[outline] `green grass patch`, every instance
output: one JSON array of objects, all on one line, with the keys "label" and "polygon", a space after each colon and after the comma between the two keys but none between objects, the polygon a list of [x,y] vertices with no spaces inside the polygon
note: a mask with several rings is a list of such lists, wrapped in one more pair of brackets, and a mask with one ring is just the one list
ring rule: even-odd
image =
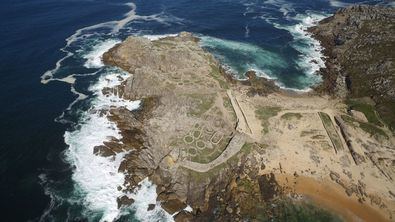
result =
[{"label": "green grass patch", "polygon": [[301,132],[300,136],[303,137],[313,135],[319,132],[320,131],[316,130],[312,129],[313,130],[303,131]]},{"label": "green grass patch", "polygon": [[318,113],[323,123],[324,127],[327,132],[336,151],[342,150],[343,148],[343,146],[339,135],[336,130],[330,117],[328,114],[321,112]]},{"label": "green grass patch", "polygon": [[367,120],[371,123],[379,126],[383,126],[383,125],[380,120],[373,105],[366,103],[362,102],[361,100],[355,99],[350,99],[346,101],[347,104],[350,109],[355,110],[362,112],[366,116]]},{"label": "green grass patch", "polygon": [[315,135],[310,138],[313,139],[321,140],[327,138],[323,135]]},{"label": "green grass patch", "polygon": [[381,129],[376,126],[372,124],[361,122],[360,121],[359,125],[361,129],[368,133],[376,138],[382,136],[387,139],[389,139],[388,135]]},{"label": "green grass patch", "polygon": [[[188,169],[184,167],[179,167],[182,169],[189,173],[189,174],[194,180],[199,181],[205,181],[217,176],[220,172],[226,168],[231,166],[235,166],[238,163],[241,156],[249,153],[256,149],[263,149],[267,147],[267,145],[266,144],[246,143],[245,143],[239,152],[230,158],[225,162],[204,173],[198,172]],[[218,156],[222,153],[221,151]]]},{"label": "green grass patch", "polygon": [[321,112],[319,112],[320,117],[323,122],[325,126],[329,126],[329,127],[333,128],[333,124],[331,119],[329,115],[325,113]]},{"label": "green grass patch", "polygon": [[[209,163],[211,162],[220,156],[225,149],[230,140],[230,138],[226,138],[228,139],[224,139],[217,145],[216,145],[212,148],[206,148],[202,149],[196,148],[198,152],[197,151],[197,155],[193,156],[190,160],[194,162],[201,163],[206,164],[204,163]],[[198,144],[195,145],[199,146]]]},{"label": "green grass patch", "polygon": [[229,89],[229,85],[228,83],[221,72],[219,67],[215,64],[211,64],[211,73],[210,71],[211,76],[213,76],[216,81],[218,81],[219,84],[221,88],[225,89]]},{"label": "green grass patch", "polygon": [[157,47],[168,47],[172,48],[170,47],[175,46],[175,43],[170,41],[162,40],[158,40],[156,41],[152,41],[153,45]]},{"label": "green grass patch", "polygon": [[385,131],[375,125],[371,123],[362,122],[355,119],[347,115],[341,115],[341,117],[345,122],[354,127],[359,127],[370,135],[378,139],[381,137],[383,137],[387,139],[389,139],[388,135],[385,132]]},{"label": "green grass patch", "polygon": [[257,107],[259,108],[255,110],[255,114],[258,119],[261,120],[261,124],[263,128],[263,134],[265,134],[269,132],[268,126],[269,128],[269,121],[268,123],[269,118],[276,116],[279,111],[281,111],[281,108],[279,107],[268,107],[264,106],[266,107]]},{"label": "green grass patch", "polygon": [[290,112],[291,113],[286,113],[281,116],[282,119],[289,120],[296,119],[298,120],[302,118],[302,114],[298,113],[294,113]]},{"label": "green grass patch", "polygon": [[195,103],[194,104],[189,111],[189,114],[195,116],[201,116],[205,113],[213,106],[214,102],[214,95],[210,94],[189,94],[187,96],[193,99]]},{"label": "green grass patch", "polygon": [[241,150],[242,152],[247,153],[251,152],[251,151],[253,148],[254,144],[252,143],[246,143],[242,146]]},{"label": "green grass patch", "polygon": [[341,115],[341,119],[347,123],[350,124],[355,124],[353,123],[357,121],[356,120],[350,116],[346,115]]}]

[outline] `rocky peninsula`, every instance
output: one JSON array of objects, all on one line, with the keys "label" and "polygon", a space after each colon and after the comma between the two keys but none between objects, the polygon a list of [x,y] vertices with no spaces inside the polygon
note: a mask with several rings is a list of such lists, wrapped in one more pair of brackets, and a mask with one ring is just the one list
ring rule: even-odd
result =
[{"label": "rocky peninsula", "polygon": [[356,100],[357,103],[365,103],[374,107],[378,112],[385,123],[395,131],[395,50],[395,9],[390,7],[371,6],[359,5],[341,9],[332,16],[321,21],[319,25],[310,29],[314,36],[321,42],[325,49],[324,53],[327,57],[326,62],[326,68],[321,71],[324,81],[320,88],[324,91],[337,96]]},{"label": "rocky peninsula", "polygon": [[[122,135],[122,139],[113,138],[94,148],[97,155],[110,156],[122,151],[129,151],[118,170],[125,174],[124,192],[132,191],[146,176],[157,185],[157,194],[162,207],[178,221],[230,221],[288,219],[303,209],[303,215],[310,217],[316,216],[317,212],[325,218],[336,217],[347,220],[384,221],[394,220],[395,208],[394,180],[395,174],[395,138],[387,125],[371,123],[371,114],[381,122],[381,116],[352,108],[341,98],[314,92],[302,94],[289,93],[281,90],[270,81],[256,76],[253,71],[246,73],[248,80],[239,82],[226,72],[212,55],[200,47],[198,38],[189,33],[183,32],[176,36],[152,40],[141,37],[130,37],[104,54],[103,61],[108,65],[117,66],[131,74],[119,87],[103,89],[103,93],[114,94],[129,100],[142,100],[140,110],[130,111],[123,108],[112,108],[109,119],[116,123]],[[130,205],[134,202],[126,195],[118,198],[119,207]],[[151,206],[146,210],[151,210],[156,206]]]}]

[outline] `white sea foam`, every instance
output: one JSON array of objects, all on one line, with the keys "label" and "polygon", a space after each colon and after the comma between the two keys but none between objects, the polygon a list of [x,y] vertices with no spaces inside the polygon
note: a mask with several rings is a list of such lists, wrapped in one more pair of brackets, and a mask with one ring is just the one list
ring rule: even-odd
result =
[{"label": "white sea foam", "polygon": [[178,35],[179,34],[164,34],[160,35],[144,35],[142,36],[152,41],[158,40],[163,38],[170,37],[174,37]]},{"label": "white sea foam", "polygon": [[348,3],[347,3],[336,0],[329,0],[329,2],[332,7],[336,7],[341,8],[346,7],[352,4]]},{"label": "white sea foam", "polygon": [[188,206],[184,208],[184,211],[191,212],[193,211],[193,209],[190,205],[186,205]]},{"label": "white sea foam", "polygon": [[304,70],[306,74],[311,75],[315,74],[321,68],[325,67],[324,56],[322,53],[323,49],[319,41],[313,38],[311,34],[307,30],[308,28],[318,24],[319,21],[327,17],[327,15],[315,14],[311,13],[306,15],[298,15],[294,18],[300,22],[300,23],[288,29],[294,37],[294,42],[292,45],[295,49],[302,53],[301,58],[297,61],[300,68]]},{"label": "white sea foam", "polygon": [[313,38],[311,34],[307,30],[308,28],[318,24],[319,21],[325,18],[330,15],[320,14],[309,12],[306,14],[298,14],[291,19],[297,23],[294,25],[282,25],[272,20],[273,19],[264,18],[267,22],[272,24],[277,28],[286,30],[293,36],[293,40],[291,44],[293,48],[301,53],[300,57],[298,58],[296,62],[299,68],[307,75],[308,75],[312,84],[315,84],[321,81],[321,77],[316,72],[325,67],[324,55],[322,53],[323,49],[319,41]]},{"label": "white sea foam", "polygon": [[304,93],[312,91],[312,88],[308,87],[306,87],[302,89],[291,88],[286,86],[280,82],[277,82],[276,80],[275,85],[277,86],[284,90],[292,91],[293,92]]},{"label": "white sea foam", "polygon": [[[122,152],[113,157],[96,156],[93,152],[95,146],[100,145],[111,137],[120,139],[121,135],[115,124],[107,119],[105,110],[115,107],[124,107],[129,110],[137,109],[140,105],[140,101],[129,101],[121,98],[118,92],[104,94],[102,90],[107,87],[113,88],[118,85],[130,75],[116,68],[105,67],[101,60],[103,53],[119,42],[116,38],[123,29],[129,30],[128,26],[133,20],[155,21],[165,24],[169,22],[178,23],[182,21],[173,16],[162,13],[144,16],[140,16],[135,13],[136,7],[132,2],[127,4],[130,9],[121,20],[116,20],[97,24],[80,29],[66,39],[66,45],[59,50],[66,55],[56,62],[55,68],[44,73],[41,77],[41,82],[45,84],[51,81],[59,81],[70,84],[71,90],[77,97],[65,111],[70,110],[75,103],[88,97],[85,94],[78,92],[75,86],[81,76],[87,76],[103,73],[97,82],[89,88],[94,97],[91,103],[91,109],[81,115],[78,127],[74,130],[65,132],[65,142],[70,147],[65,151],[66,159],[74,168],[72,178],[75,183],[76,195],[83,197],[85,212],[88,218],[101,216],[101,221],[112,221],[125,213],[122,209],[118,209],[117,198],[124,194],[118,188],[124,184],[124,174],[117,171],[126,152]],[[142,221],[146,221],[152,218],[161,218],[161,221],[171,221],[172,217],[161,208],[158,202],[155,211],[147,212],[146,202],[153,202],[156,197],[156,187],[148,181],[142,181],[140,189],[133,194],[136,202],[133,207]],[[69,70],[67,66],[62,67],[70,60],[75,63],[79,63],[82,59],[86,60],[79,65],[89,68],[99,68],[95,73],[78,74],[64,73]],[[94,45],[85,54],[86,46],[98,41],[102,41]],[[112,39],[103,41],[102,39],[108,39],[110,35]],[[47,210],[52,210],[52,204]],[[76,197],[72,196],[69,201]],[[58,118],[63,118],[64,114]]]},{"label": "white sea foam", "polygon": [[73,56],[73,53],[65,51],[64,49],[61,49],[61,51],[66,52],[66,56],[65,56],[56,62],[55,68],[51,70],[46,71],[40,78],[41,78],[41,82],[42,84],[46,84],[54,79],[53,78],[53,77],[55,73],[59,70],[63,61],[72,56]]},{"label": "white sea foam", "polygon": [[[270,72],[270,67],[283,67],[287,64],[276,54],[251,44],[226,40],[205,36],[200,38],[202,46],[212,48],[216,48],[220,50],[228,49],[235,50],[235,53],[240,53],[252,56],[253,62],[251,63],[243,63],[243,67],[246,71],[250,70],[255,71],[256,75],[271,80],[275,80],[274,83],[279,87],[283,89],[298,92],[308,92],[312,90],[309,86],[301,89],[291,88],[286,86],[281,82],[278,79],[274,74]],[[314,19],[307,18],[304,22],[306,25],[302,27],[297,25],[287,28],[294,33],[296,41],[304,41],[309,42],[302,46],[307,48],[300,48],[302,55],[303,55],[297,62],[309,77],[307,79],[312,83],[308,85],[313,85],[321,80],[319,75],[312,75],[325,65],[322,59],[321,49],[318,41],[314,40],[311,36],[306,36],[306,29],[315,23]],[[245,79],[245,77],[237,73],[232,63],[226,60],[226,56],[221,55],[217,55],[218,58],[223,61],[227,70],[231,73],[236,74],[236,77],[240,79]],[[267,64],[268,69],[261,69],[262,64]],[[301,76],[301,78],[307,78],[302,76]]]},{"label": "white sea foam", "polygon": [[248,25],[246,25],[245,28],[245,38],[248,38],[250,35],[250,30]]},{"label": "white sea foam", "polygon": [[[124,107],[129,110],[134,110],[140,107],[140,101],[131,101],[123,99],[116,92],[109,94],[103,94],[103,88],[115,88],[131,75],[117,68],[103,67],[104,74],[99,77],[98,81],[88,89],[93,92],[94,97],[91,109],[82,115],[79,127],[73,131],[69,131],[65,133],[65,142],[70,146],[66,153],[67,161],[75,167],[72,178],[75,181],[77,190],[83,194],[85,204],[87,208],[87,217],[102,213],[101,221],[112,221],[125,213],[124,209],[118,209],[117,198],[126,194],[117,187],[123,187],[124,179],[124,174],[117,171],[126,152],[119,153],[114,157],[104,157],[93,154],[94,146],[102,145],[103,142],[113,137],[119,139],[122,137],[115,123],[108,120],[106,115],[101,112],[114,107]],[[130,207],[135,213],[135,217],[142,221],[173,221],[172,216],[162,209],[159,202],[157,202],[156,186],[146,179],[139,184],[140,186],[134,192],[127,195],[135,200],[134,204]],[[105,47],[101,44],[97,45],[86,55],[92,55],[91,58],[96,58],[100,57],[103,49],[110,45],[107,40]],[[155,210],[147,211],[149,204],[156,204]]]},{"label": "white sea foam", "polygon": [[73,173],[72,177],[76,184],[76,188],[84,194],[84,202],[89,210],[96,212],[101,212],[104,214],[100,221],[112,221],[119,216],[119,210],[117,204],[117,198],[123,194],[116,188],[123,185],[124,179],[124,175],[118,172],[118,168],[125,153],[118,153],[115,158],[98,156],[93,153],[93,147],[100,145],[110,137],[120,138],[121,137],[115,124],[109,121],[105,116],[101,116],[97,113],[85,116],[80,129],[70,132],[65,132],[65,143],[69,145],[66,155],[68,162],[75,167]]},{"label": "white sea foam", "polygon": [[84,66],[88,68],[99,68],[105,65],[103,64],[102,59],[102,55],[117,44],[121,42],[120,40],[110,39],[99,43],[92,48],[95,49],[91,51],[83,56],[84,59],[86,59]]},{"label": "white sea foam", "polygon": [[296,12],[295,11],[293,4],[287,1],[281,0],[267,0],[263,2],[265,3],[263,4],[267,5],[271,5],[277,8],[282,14],[283,12],[283,16],[288,16],[288,14]]},{"label": "white sea foam", "polygon": [[[69,49],[72,45],[78,43],[83,40],[91,37],[97,35],[101,35],[104,29],[108,31],[103,34],[109,34],[115,35],[119,33],[122,29],[126,29],[129,24],[133,21],[137,20],[150,21],[154,21],[165,24],[168,24],[168,22],[173,22],[178,24],[182,24],[182,19],[169,15],[162,13],[150,15],[146,15],[142,16],[136,14],[136,5],[133,3],[127,3],[124,5],[131,9],[123,16],[125,17],[120,20],[115,20],[101,23],[79,29],[73,34],[66,39],[66,45],[60,49],[61,52],[66,54],[65,56],[56,62],[55,68],[47,71],[41,76],[41,83],[46,84],[51,81],[61,81],[61,78],[56,78],[56,74],[60,69],[64,61],[74,56],[75,52]],[[89,65],[101,65],[95,61]]]},{"label": "white sea foam", "polygon": [[[141,221],[144,222],[161,221],[166,222],[174,221],[173,216],[168,213],[161,208],[160,203],[157,199],[156,189],[156,185],[151,183],[148,178],[146,178],[139,183],[139,187],[134,190],[135,191],[127,196],[134,199],[136,201],[132,205],[132,209],[135,213],[134,216]],[[155,208],[151,211],[147,211],[150,204],[154,204]]]},{"label": "white sea foam", "polygon": [[[243,77],[244,72],[253,69],[259,72],[264,76],[273,80],[274,76],[271,72],[271,68],[286,67],[287,64],[280,55],[260,47],[256,45],[247,43],[228,40],[207,36],[201,36],[200,39],[201,39],[200,44],[204,47],[212,50],[218,59],[224,64],[228,66],[231,72],[240,75],[236,77]],[[228,54],[232,56],[236,55],[236,54],[245,59],[241,60],[229,59]],[[242,69],[242,74],[236,71]]]},{"label": "white sea foam", "polygon": [[265,73],[265,71],[259,69],[255,66],[250,66],[249,70],[253,71],[255,72],[257,76],[266,78],[267,79],[271,80],[275,80],[278,79],[274,76],[269,76],[269,75]]},{"label": "white sea foam", "polygon": [[107,88],[107,87],[116,89],[117,84],[118,85],[130,75],[130,74],[118,69],[113,68],[108,70],[106,75],[100,76],[98,83],[89,88],[94,92],[94,95],[96,95],[96,99],[92,102],[93,106],[97,109],[108,109],[112,107],[124,107],[129,110],[134,110],[140,107],[140,101],[132,101],[121,98],[119,94],[115,91],[114,93],[108,94],[103,94],[102,89]]},{"label": "white sea foam", "polygon": [[79,128],[73,131],[67,131],[64,136],[65,138],[65,143],[70,146],[66,152],[67,161],[75,167],[73,173],[72,177],[76,184],[78,190],[84,194],[84,201],[87,207],[91,211],[104,213],[100,221],[112,221],[119,216],[120,212],[117,205],[117,198],[122,195],[122,191],[118,190],[118,186],[122,186],[124,182],[124,174],[118,172],[119,166],[126,152],[119,153],[114,157],[104,157],[93,154],[94,147],[100,145],[111,137],[122,139],[116,124],[107,119],[106,115],[102,115],[99,111],[106,108],[123,106],[131,110],[137,109],[140,105],[140,101],[127,101],[114,96],[107,96],[102,93],[103,87],[113,87],[120,84],[123,78],[127,74],[119,70],[118,73],[115,69],[111,69],[104,76],[100,77],[97,83],[90,88],[94,93],[96,97],[92,103],[92,108],[82,116]]}]

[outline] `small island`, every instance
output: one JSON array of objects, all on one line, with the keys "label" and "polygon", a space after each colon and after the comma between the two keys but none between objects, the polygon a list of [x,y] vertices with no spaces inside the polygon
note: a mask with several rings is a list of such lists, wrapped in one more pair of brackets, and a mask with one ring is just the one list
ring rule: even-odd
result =
[{"label": "small island", "polygon": [[[289,217],[290,212],[303,208],[306,215],[319,213],[352,221],[357,218],[367,221],[394,221],[395,205],[394,181],[395,175],[395,139],[391,121],[386,121],[386,111],[394,112],[393,77],[394,56],[381,55],[392,60],[367,70],[385,82],[375,92],[381,92],[385,96],[369,96],[370,90],[364,94],[359,88],[369,84],[378,85],[373,81],[358,84],[363,67],[359,65],[357,71],[351,69],[364,57],[348,53],[362,52],[355,39],[368,32],[374,49],[381,46],[377,36],[386,35],[389,40],[385,44],[394,47],[394,9],[366,6],[343,9],[310,31],[322,42],[327,56],[327,69],[321,70],[324,82],[313,91],[306,93],[298,93],[280,89],[271,81],[258,76],[251,70],[246,73],[247,80],[238,80],[228,73],[214,57],[199,45],[199,38],[190,33],[182,32],[177,35],[154,40],[141,37],[129,37],[103,55],[103,63],[126,70],[130,75],[119,87],[103,89],[103,93],[116,95],[128,100],[142,100],[139,110],[130,111],[125,108],[112,108],[108,118],[116,124],[122,135],[121,139],[112,138],[93,149],[97,155],[112,156],[119,152],[128,151],[118,170],[125,173],[124,192],[132,191],[147,176],[157,187],[157,193],[163,209],[174,217],[176,221],[230,221],[284,219]],[[370,32],[367,25],[383,18],[392,22],[391,28],[382,32]],[[130,205],[134,201],[125,195],[118,198],[119,207]],[[328,31],[334,22],[338,36]],[[366,9],[378,16],[363,16]],[[342,55],[355,58],[346,60]],[[338,74],[334,77],[334,69]]]}]

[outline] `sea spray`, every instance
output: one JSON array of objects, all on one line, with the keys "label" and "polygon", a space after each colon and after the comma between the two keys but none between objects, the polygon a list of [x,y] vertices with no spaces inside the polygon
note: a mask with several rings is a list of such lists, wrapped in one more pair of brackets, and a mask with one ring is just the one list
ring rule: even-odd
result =
[{"label": "sea spray", "polygon": [[[82,114],[78,128],[73,131],[67,131],[65,134],[65,142],[69,147],[66,153],[66,159],[74,168],[72,177],[76,184],[75,189],[82,194],[85,203],[87,207],[88,214],[102,214],[101,221],[112,221],[119,216],[120,212],[117,203],[117,198],[123,194],[118,188],[124,184],[124,174],[118,172],[118,168],[126,152],[119,153],[113,157],[104,157],[93,154],[94,147],[100,145],[105,141],[112,137],[117,139],[121,139],[120,133],[115,123],[111,122],[101,111],[114,107],[124,107],[130,110],[138,109],[141,101],[126,101],[114,95],[105,96],[101,90],[106,87],[114,87],[121,83],[122,77],[129,74],[114,68],[107,68],[104,73],[94,85],[89,88],[94,93],[95,97],[92,102],[92,106],[90,110]],[[87,63],[92,62],[88,59]],[[94,55],[91,51],[89,54]],[[91,215],[86,216],[93,217]]]},{"label": "sea spray", "polygon": [[[117,198],[123,194],[116,188],[124,183],[124,175],[118,172],[119,166],[125,153],[120,153],[113,157],[104,157],[93,154],[94,147],[100,145],[110,137],[114,137],[120,139],[120,135],[116,125],[108,120],[105,116],[100,116],[98,113],[86,115],[83,120],[79,129],[65,133],[65,142],[69,147],[66,153],[66,159],[74,168],[72,177],[75,182],[76,191],[81,193],[88,210],[96,214],[103,214],[101,221],[112,221],[118,216],[119,212],[117,204]],[[86,215],[91,217],[94,215]]]},{"label": "sea spray", "polygon": [[[66,67],[68,66],[63,64],[70,59],[76,59],[72,57],[78,52],[74,48],[82,48],[86,40],[106,38],[105,39],[116,37],[123,37],[122,29],[130,30],[129,24],[135,21],[152,21],[163,24],[168,25],[173,22],[179,25],[182,20],[176,17],[167,15],[163,13],[159,13],[150,15],[136,15],[136,5],[133,3],[127,3],[125,4],[129,9],[122,19],[104,22],[89,26],[76,30],[74,34],[66,38],[66,45],[59,50],[66,55],[56,62],[55,68],[48,70],[40,77],[42,84],[46,84],[52,81],[62,81],[62,78],[57,78],[62,68]],[[99,60],[92,60],[92,63],[87,63],[83,66],[90,68],[96,68],[101,65]]]},{"label": "sea spray", "polygon": [[[75,191],[82,197],[86,207],[85,214],[88,218],[95,218],[99,217],[101,221],[112,221],[123,215],[126,209],[118,209],[117,198],[126,194],[119,187],[123,188],[125,178],[124,174],[118,171],[120,165],[124,157],[127,152],[122,152],[117,154],[113,157],[105,157],[94,154],[94,147],[101,145],[110,138],[114,138],[121,140],[120,132],[115,123],[108,120],[107,115],[110,109],[116,107],[123,107],[131,111],[140,107],[140,101],[131,101],[123,99],[119,95],[103,93],[103,88],[115,88],[130,76],[130,74],[115,67],[105,67],[101,60],[101,55],[119,41],[110,39],[99,43],[82,56],[86,61],[84,67],[101,68],[101,75],[95,83],[88,88],[94,96],[91,102],[91,108],[80,116],[80,123],[76,129],[65,133],[65,141],[69,148],[66,152],[66,159],[74,168],[72,178],[75,182]],[[139,184],[139,188],[127,195],[135,200],[135,203],[130,207],[133,212],[135,217],[142,221],[150,221],[155,220],[168,221],[172,221],[172,217],[160,207],[160,203],[156,201],[156,186],[146,179]],[[147,212],[148,204],[155,204],[156,206],[154,211]]]},{"label": "sea spray", "polygon": [[[323,48],[319,41],[313,38],[312,34],[308,32],[308,28],[317,25],[319,21],[320,21],[330,15],[308,12],[305,14],[297,14],[294,16],[287,16],[287,19],[294,23],[293,25],[285,25],[281,24],[273,18],[261,16],[267,23],[272,24],[275,28],[285,30],[291,34],[293,38],[292,42],[290,43],[291,47],[300,53],[297,59],[295,60],[296,68],[304,74],[298,77],[299,81],[309,86],[302,89],[294,89],[297,91],[307,91],[311,90],[311,87],[321,82],[321,76],[317,74],[320,69],[325,67],[324,55],[322,54]],[[281,88],[293,90],[279,81],[278,84]]]},{"label": "sea spray", "polygon": [[[158,202],[157,200],[156,185],[151,182],[146,178],[140,182],[138,187],[133,192],[128,195],[129,198],[133,198],[135,201],[131,208],[134,212],[134,216],[141,221],[145,222],[158,221],[165,221],[169,222],[174,220],[172,216],[161,208],[159,200]],[[156,205],[153,210],[147,211],[150,204]]]},{"label": "sea spray", "polygon": [[255,70],[257,74],[270,79],[277,79],[274,70],[287,67],[287,64],[280,55],[253,44],[222,39],[209,36],[201,36],[201,46],[213,53],[216,57],[223,65],[228,66],[229,71],[235,74],[238,79],[245,79],[244,73],[250,70]]},{"label": "sea spray", "polygon": [[85,67],[90,68],[99,68],[103,66],[104,65],[102,61],[102,55],[117,44],[121,42],[120,40],[110,39],[105,41],[104,41],[94,46],[95,49],[83,56],[83,58],[87,60],[84,65]]},{"label": "sea spray", "polygon": [[294,19],[300,22],[299,23],[286,29],[293,35],[294,39],[292,46],[302,54],[297,63],[300,68],[308,75],[312,75],[316,74],[319,69],[325,67],[324,56],[322,53],[323,48],[320,44],[320,42],[312,37],[312,34],[307,31],[308,28],[318,24],[319,21],[327,17],[327,15],[324,15],[312,13],[308,13],[307,15],[302,15],[298,14]]}]

